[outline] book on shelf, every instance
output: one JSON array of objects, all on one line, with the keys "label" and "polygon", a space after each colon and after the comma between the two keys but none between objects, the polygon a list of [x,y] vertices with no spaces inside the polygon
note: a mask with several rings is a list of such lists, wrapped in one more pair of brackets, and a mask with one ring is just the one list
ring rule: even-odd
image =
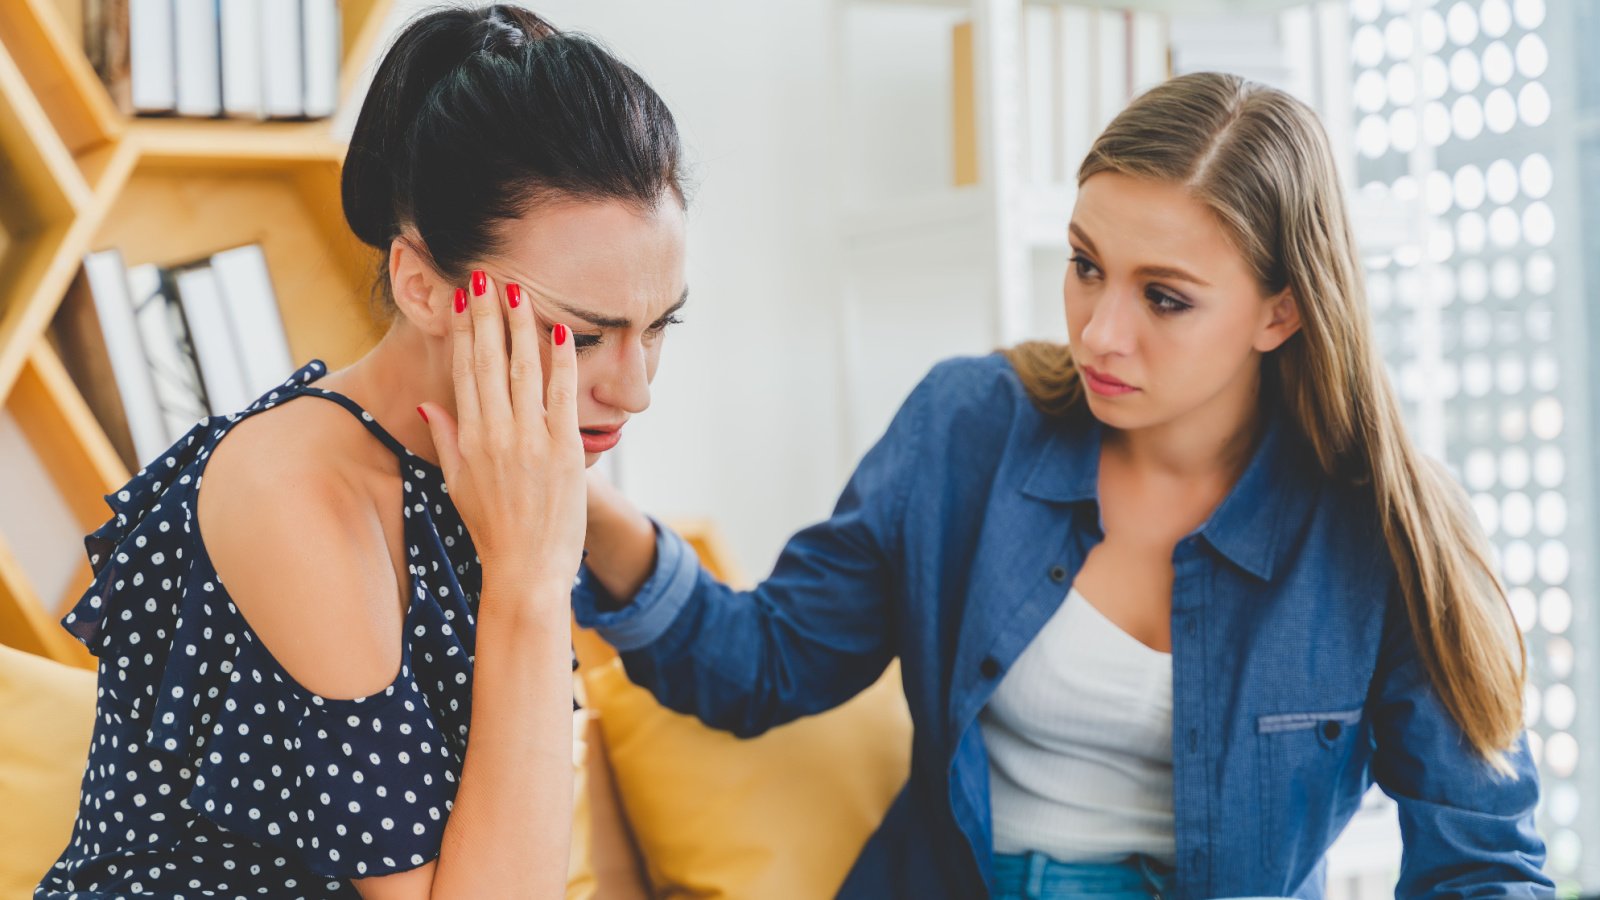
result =
[{"label": "book on shelf", "polygon": [[304,82],[301,59],[302,18],[300,4],[288,3],[263,15],[260,23],[263,67],[262,87],[264,112],[267,118],[294,118],[304,114],[305,108],[303,88]]},{"label": "book on shelf", "polygon": [[304,0],[301,10],[305,60],[304,71],[304,114],[310,118],[325,118],[334,115],[338,102],[338,68],[341,38],[339,9],[336,0]]},{"label": "book on shelf", "polygon": [[259,246],[249,245],[212,255],[209,259],[174,270],[174,282],[188,323],[212,414],[225,414],[239,410],[289,376],[294,369],[266,262]]},{"label": "book on shelf", "polygon": [[171,0],[130,0],[118,4],[118,12],[110,16],[113,37],[124,35],[129,48],[116,52],[128,62],[128,101],[133,112],[169,112],[178,106],[178,71],[176,67],[176,38]]},{"label": "book on shelf", "polygon": [[127,275],[139,336],[144,349],[168,437],[173,440],[182,435],[197,421],[209,415],[209,407],[195,358],[189,331],[176,295],[170,272],[153,263],[129,268]]},{"label": "book on shelf", "polygon": [[52,333],[61,359],[118,454],[129,464],[145,462],[169,447],[171,442],[135,317],[135,308],[120,252],[114,249],[88,254],[59,308]]},{"label": "book on shelf", "polygon": [[211,264],[217,275],[239,350],[238,359],[248,394],[247,402],[252,401],[280,383],[293,373],[295,367],[264,253],[259,245],[251,244],[212,255]]},{"label": "book on shelf", "polygon": [[176,95],[175,111],[182,117],[215,117],[222,112],[220,33],[216,0],[173,0],[173,6]]},{"label": "book on shelf", "polygon": [[103,80],[115,105],[127,114],[264,119],[327,118],[336,111],[342,38],[339,0],[84,0],[84,40],[88,57]]},{"label": "book on shelf", "polygon": [[261,0],[219,0],[219,23],[223,112],[227,116],[245,118],[264,118],[262,91],[262,43],[260,39]]},{"label": "book on shelf", "polygon": [[53,325],[51,334],[67,369],[118,452],[132,470],[149,463],[205,416],[235,413],[293,373],[293,362],[264,256],[259,245],[245,245],[171,268],[148,264],[127,268],[116,249],[89,254]]}]

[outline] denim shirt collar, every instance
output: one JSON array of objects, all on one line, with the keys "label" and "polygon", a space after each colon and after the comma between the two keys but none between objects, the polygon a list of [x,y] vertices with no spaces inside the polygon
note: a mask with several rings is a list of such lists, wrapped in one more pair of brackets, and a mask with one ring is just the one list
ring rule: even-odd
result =
[{"label": "denim shirt collar", "polygon": [[[1260,580],[1271,581],[1277,569],[1280,548],[1297,533],[1311,507],[1317,480],[1317,461],[1298,437],[1286,409],[1269,406],[1262,411],[1264,431],[1243,474],[1211,516],[1195,531],[1224,557]],[[1040,448],[1036,459],[1020,490],[1024,495],[1047,502],[1066,503],[1098,502],[1098,470],[1105,425],[1089,414],[1083,426],[1060,419]]]}]

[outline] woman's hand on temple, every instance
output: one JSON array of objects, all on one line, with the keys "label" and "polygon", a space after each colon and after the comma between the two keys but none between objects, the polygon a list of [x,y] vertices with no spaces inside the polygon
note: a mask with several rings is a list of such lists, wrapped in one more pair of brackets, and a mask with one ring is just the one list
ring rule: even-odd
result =
[{"label": "woman's hand on temple", "polygon": [[[569,587],[581,560],[586,521],[585,458],[578,428],[575,344],[564,324],[553,326],[547,387],[543,375],[537,319],[517,284],[507,284],[503,292],[481,271],[473,272],[471,289],[456,289],[452,331],[452,373],[456,403],[455,419],[434,403],[418,406],[430,429],[450,495],[468,529],[488,577],[526,579],[529,587]],[[529,591],[527,596],[553,596],[550,591]]]}]

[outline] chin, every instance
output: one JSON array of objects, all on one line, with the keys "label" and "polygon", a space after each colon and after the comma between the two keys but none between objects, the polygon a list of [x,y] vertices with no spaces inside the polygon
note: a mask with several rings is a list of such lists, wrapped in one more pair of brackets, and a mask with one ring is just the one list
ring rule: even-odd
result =
[{"label": "chin", "polygon": [[585,452],[585,469],[591,468],[600,460],[603,455],[602,453],[591,453]]},{"label": "chin", "polygon": [[1122,431],[1136,430],[1151,424],[1151,416],[1147,413],[1131,410],[1114,402],[1108,402],[1086,389],[1085,397],[1090,413],[1104,425]]}]

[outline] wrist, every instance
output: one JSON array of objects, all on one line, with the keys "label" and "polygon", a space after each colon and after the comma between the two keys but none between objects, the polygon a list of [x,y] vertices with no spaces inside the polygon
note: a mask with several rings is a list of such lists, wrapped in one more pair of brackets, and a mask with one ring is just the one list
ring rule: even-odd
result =
[{"label": "wrist", "polygon": [[569,571],[559,571],[536,560],[482,559],[481,563],[483,572],[483,592],[527,598],[560,597],[564,603],[571,591],[578,572],[575,566]]}]

